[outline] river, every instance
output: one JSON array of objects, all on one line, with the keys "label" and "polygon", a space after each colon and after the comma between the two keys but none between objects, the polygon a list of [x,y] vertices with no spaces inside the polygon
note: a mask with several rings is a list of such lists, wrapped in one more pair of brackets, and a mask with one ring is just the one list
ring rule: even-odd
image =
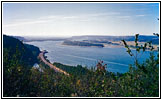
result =
[{"label": "river", "polygon": [[[134,60],[132,56],[131,58],[126,51],[127,50],[123,47],[103,47],[105,48],[97,47],[88,47],[72,46],[62,45],[62,42],[64,41],[33,41],[31,42],[26,42],[27,44],[31,44],[36,46],[40,48],[40,50],[47,50],[48,52],[47,54],[46,52],[47,59],[50,60],[51,63],[56,62],[57,62],[68,65],[78,65],[87,66],[88,68],[92,67],[96,67],[95,66],[98,60],[103,60],[106,65],[107,63],[107,70],[113,72],[118,72],[123,73],[127,72],[129,68],[129,64],[133,64]],[[138,56],[141,63],[142,62],[148,58],[150,53],[149,51],[145,51],[144,53],[140,53]],[[135,50],[132,51],[135,53]]]}]

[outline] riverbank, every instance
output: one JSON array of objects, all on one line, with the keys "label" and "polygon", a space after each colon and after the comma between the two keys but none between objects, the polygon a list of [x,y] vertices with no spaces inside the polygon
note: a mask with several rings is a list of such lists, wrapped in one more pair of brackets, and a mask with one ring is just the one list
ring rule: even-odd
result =
[{"label": "riverbank", "polygon": [[[101,59],[102,60],[107,64],[108,64],[108,66],[107,70],[113,72],[117,72],[124,73],[128,71],[129,67],[125,65],[133,64],[133,59],[126,53],[126,49],[123,46],[118,48],[108,47],[101,48],[97,47],[90,47],[72,46],[68,46],[62,45],[62,42],[64,41],[40,41],[42,42],[36,41],[38,42],[27,42],[40,48],[41,52],[42,50],[46,50],[49,52],[45,54],[50,62],[53,64],[53,62],[58,62],[62,64],[68,65],[75,66],[79,65],[86,66],[89,68],[90,68],[96,65],[96,62]],[[142,62],[149,57],[149,51],[145,51],[147,52],[142,53],[140,58],[140,62]],[[121,64],[125,64],[123,65],[125,66],[121,65]],[[135,51],[133,50],[132,50],[133,52]]]},{"label": "riverbank", "polygon": [[39,58],[41,58],[39,59],[51,68],[55,70],[57,72],[63,73],[64,74],[68,76],[70,75],[70,74],[55,66],[49,62],[45,60],[47,59],[44,58],[44,54],[48,52],[45,50],[41,51],[41,52],[38,57]]}]

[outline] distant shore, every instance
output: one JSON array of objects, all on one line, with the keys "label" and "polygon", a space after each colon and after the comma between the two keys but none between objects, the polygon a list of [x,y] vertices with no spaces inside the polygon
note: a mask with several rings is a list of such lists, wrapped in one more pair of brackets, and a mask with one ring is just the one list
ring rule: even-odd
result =
[{"label": "distant shore", "polygon": [[77,46],[91,47],[104,47],[104,45],[103,44],[91,43],[80,41],[73,41],[67,40],[62,43],[64,45]]},{"label": "distant shore", "polygon": [[[106,43],[105,43],[101,41],[100,43],[96,42],[92,42],[86,41],[87,42],[83,41],[73,41],[67,40],[69,41],[65,41],[61,44],[63,45],[70,46],[74,46],[89,47],[108,47],[117,48],[124,47],[124,44],[120,41],[110,41]],[[128,45],[131,49],[135,49],[135,45],[134,41],[126,41]],[[152,46],[154,47],[154,50],[158,50],[158,45],[153,44]],[[144,45],[145,42],[138,42],[139,46]],[[145,49],[148,50],[149,50],[149,48]]]}]

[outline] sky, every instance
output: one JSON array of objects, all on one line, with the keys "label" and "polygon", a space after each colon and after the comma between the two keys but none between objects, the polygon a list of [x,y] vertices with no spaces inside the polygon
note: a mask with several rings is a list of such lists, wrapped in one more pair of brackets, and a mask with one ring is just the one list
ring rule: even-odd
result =
[{"label": "sky", "polygon": [[118,36],[129,35],[133,35],[138,33],[142,35],[151,35],[154,33],[159,33],[159,21],[157,20],[159,17],[159,4],[157,3],[100,3],[60,3],[49,3],[3,3],[2,26],[2,30],[3,34],[9,35],[24,36],[69,36],[92,35],[109,35]]}]

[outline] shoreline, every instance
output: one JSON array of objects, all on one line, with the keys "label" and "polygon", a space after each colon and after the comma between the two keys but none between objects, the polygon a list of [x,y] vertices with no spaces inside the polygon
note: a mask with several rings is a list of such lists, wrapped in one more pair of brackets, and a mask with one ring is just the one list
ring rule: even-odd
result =
[{"label": "shoreline", "polygon": [[38,57],[39,59],[51,68],[55,70],[55,72],[59,72],[64,74],[68,76],[70,76],[70,74],[65,71],[64,71],[56,66],[55,66],[49,62],[44,58],[45,54],[45,53],[49,53],[45,50],[41,51]]},{"label": "shoreline", "polygon": [[105,46],[104,47],[98,46],[85,46],[73,45],[69,45],[61,43],[63,44],[60,45],[67,46],[71,46],[76,47],[74,46],[81,47],[93,47],[104,48]]}]

